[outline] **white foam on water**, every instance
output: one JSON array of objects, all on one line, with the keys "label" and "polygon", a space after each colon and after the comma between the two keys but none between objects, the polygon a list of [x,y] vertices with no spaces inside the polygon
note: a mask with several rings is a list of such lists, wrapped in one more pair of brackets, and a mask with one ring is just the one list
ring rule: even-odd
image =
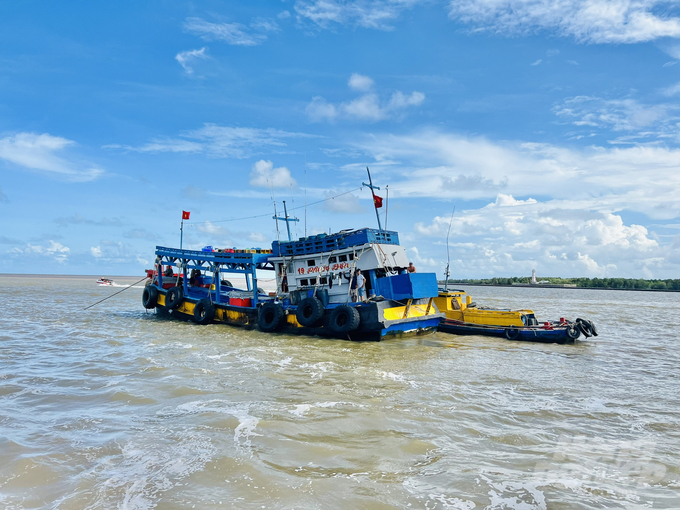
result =
[{"label": "white foam on water", "polygon": [[384,379],[388,379],[392,380],[396,382],[400,382],[409,384],[414,388],[418,387],[417,383],[414,381],[406,379],[403,375],[390,372],[383,371],[379,371],[378,374]]},{"label": "white foam on water", "polygon": [[487,477],[481,474],[481,478],[490,486],[489,494],[490,500],[489,508],[507,508],[515,510],[547,510],[547,505],[543,492],[538,489],[538,483],[524,482],[513,482],[507,481],[493,482]]},{"label": "white foam on water", "polygon": [[283,368],[291,364],[293,359],[293,357],[287,357],[282,360],[278,361],[275,361],[274,364],[279,366]]},{"label": "white foam on water", "polygon": [[403,487],[411,494],[417,498],[423,500],[427,500],[425,504],[425,508],[430,508],[430,502],[434,502],[436,508],[442,508],[454,510],[473,510],[477,505],[472,501],[468,500],[464,500],[454,496],[444,494],[439,487],[434,486],[422,480],[415,478],[408,478],[403,483]]},{"label": "white foam on water", "polygon": [[297,407],[293,410],[289,410],[288,412],[297,416],[300,417],[304,416],[307,412],[309,412],[312,407],[311,405],[307,404],[301,404],[296,406]]},{"label": "white foam on water", "polygon": [[[180,414],[216,413],[227,414],[239,420],[239,423],[235,429],[234,434],[234,443],[238,446],[247,447],[251,447],[251,437],[260,436],[260,434],[255,433],[255,429],[259,423],[259,419],[254,417],[249,414],[250,404],[234,403],[218,399],[203,401],[192,401],[181,404],[174,409]],[[167,415],[173,413],[165,411],[158,411],[157,414]]]}]

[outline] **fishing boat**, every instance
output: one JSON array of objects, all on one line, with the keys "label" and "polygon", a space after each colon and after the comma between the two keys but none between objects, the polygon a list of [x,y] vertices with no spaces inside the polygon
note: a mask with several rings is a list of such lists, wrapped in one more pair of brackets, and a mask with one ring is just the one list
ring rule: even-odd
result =
[{"label": "fishing boat", "polygon": [[113,280],[105,278],[101,278],[96,282],[98,285],[113,286],[114,283]]},{"label": "fishing boat", "polygon": [[526,341],[549,343],[570,343],[579,339],[582,334],[585,338],[598,335],[597,329],[591,320],[578,318],[575,322],[563,318],[542,322],[537,320],[533,311],[529,309],[509,310],[478,307],[463,290],[442,290],[434,301],[438,308],[447,317],[438,326],[439,331],[461,335],[482,335],[503,337],[509,340]]},{"label": "fishing boat", "polygon": [[[321,234],[288,241],[273,241],[271,249],[198,251],[157,246],[154,270],[148,270],[149,282],[142,295],[143,307],[158,310],[160,314],[192,320],[199,324],[219,323],[255,327],[264,332],[282,332],[324,336],[353,340],[380,340],[397,336],[433,332],[444,317],[437,309],[438,284],[435,273],[407,273],[408,259],[397,232],[363,227],[357,230],[346,230],[333,234]],[[258,272],[274,272],[277,288],[275,292],[265,293],[257,286]],[[360,270],[364,274],[367,300],[360,301],[352,290],[350,284]],[[230,274],[244,276],[246,289],[233,288],[223,277]]]},{"label": "fishing boat", "polygon": [[[435,273],[407,273],[408,260],[405,249],[400,245],[398,232],[382,229],[378,208],[382,206],[382,199],[376,196],[368,167],[369,184],[363,183],[372,193],[379,229],[366,228],[345,230],[332,234],[320,234],[292,240],[290,222],[300,220],[289,217],[284,200],[284,217],[274,216],[275,221],[285,221],[289,241],[273,241],[270,249],[214,249],[209,246],[200,251],[156,246],[155,268],[147,273],[149,280],[142,297],[144,308],[157,310],[160,314],[192,320],[202,325],[214,322],[257,328],[266,333],[280,332],[324,336],[344,339],[376,341],[403,335],[417,335],[433,332],[444,318],[434,303],[438,295],[438,283]],[[267,293],[257,286],[258,272],[274,272],[277,291]],[[235,288],[223,277],[230,274],[245,278],[245,288]],[[354,290],[356,281],[360,283],[361,292]],[[183,219],[188,219],[190,213],[183,211]]]}]

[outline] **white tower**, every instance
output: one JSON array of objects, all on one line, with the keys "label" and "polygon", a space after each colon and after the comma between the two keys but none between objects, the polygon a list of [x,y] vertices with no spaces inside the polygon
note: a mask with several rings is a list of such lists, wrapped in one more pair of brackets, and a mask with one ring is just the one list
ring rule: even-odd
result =
[{"label": "white tower", "polygon": [[538,283],[536,277],[536,271],[534,268],[532,271],[532,276],[530,284],[535,285]]}]

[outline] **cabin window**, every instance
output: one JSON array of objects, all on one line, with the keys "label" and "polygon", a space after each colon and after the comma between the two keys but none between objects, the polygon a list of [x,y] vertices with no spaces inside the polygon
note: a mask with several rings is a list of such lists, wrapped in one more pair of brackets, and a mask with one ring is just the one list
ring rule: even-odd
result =
[{"label": "cabin window", "polygon": [[289,264],[287,269],[288,273],[294,273],[294,267],[292,263],[290,264]]},{"label": "cabin window", "polygon": [[339,261],[342,262],[347,262],[347,255],[340,255],[339,257]]},{"label": "cabin window", "polygon": [[337,263],[337,257],[335,256],[333,256],[329,258],[329,263]]},{"label": "cabin window", "polygon": [[307,266],[310,267],[314,267],[316,264],[314,259],[312,259],[307,261]]},{"label": "cabin window", "polygon": [[317,279],[315,278],[313,278],[309,280],[309,285],[316,285],[317,283]]},{"label": "cabin window", "polygon": [[354,260],[354,254],[349,254],[349,258],[350,262],[352,260]]},{"label": "cabin window", "polygon": [[307,279],[303,279],[301,280],[300,281],[300,286],[305,286],[309,285],[309,281]]},{"label": "cabin window", "polygon": [[323,285],[327,285],[328,282],[327,277],[321,277],[320,280],[320,284]]}]

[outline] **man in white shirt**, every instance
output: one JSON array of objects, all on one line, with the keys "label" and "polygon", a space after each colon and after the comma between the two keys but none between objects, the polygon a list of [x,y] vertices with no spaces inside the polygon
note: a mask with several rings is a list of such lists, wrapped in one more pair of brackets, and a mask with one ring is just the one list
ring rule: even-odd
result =
[{"label": "man in white shirt", "polygon": [[357,269],[356,274],[357,274],[356,279],[357,277],[357,288],[359,300],[362,302],[365,302],[365,278],[362,273],[360,269]]}]

